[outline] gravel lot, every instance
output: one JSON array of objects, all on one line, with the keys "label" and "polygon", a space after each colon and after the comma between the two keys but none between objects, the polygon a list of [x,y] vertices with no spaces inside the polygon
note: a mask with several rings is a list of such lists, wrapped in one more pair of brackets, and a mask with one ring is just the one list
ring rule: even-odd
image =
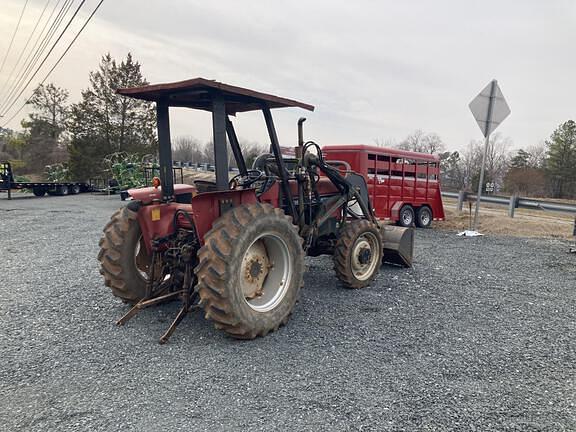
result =
[{"label": "gravel lot", "polygon": [[99,275],[96,258],[101,230],[119,203],[118,197],[82,196],[31,198],[17,193],[11,202],[0,196],[0,255],[3,259],[0,292],[0,430],[123,430],[127,431],[198,430],[576,430],[576,257],[567,253],[567,241],[497,237],[465,238],[434,230],[417,230],[415,267],[411,270],[383,267],[374,285],[362,291],[349,291],[338,286],[329,257],[309,259],[304,291],[288,326],[263,339],[247,342],[233,340],[216,331],[197,310],[186,318],[167,346],[156,342],[177,311],[177,303],[147,310],[120,329],[112,323],[126,311],[126,306],[112,297]]}]

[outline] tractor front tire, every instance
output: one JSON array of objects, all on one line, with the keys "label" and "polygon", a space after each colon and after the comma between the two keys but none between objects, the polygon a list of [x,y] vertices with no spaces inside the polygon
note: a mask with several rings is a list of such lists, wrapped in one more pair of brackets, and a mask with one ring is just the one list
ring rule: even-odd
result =
[{"label": "tractor front tire", "polygon": [[335,273],[338,278],[347,288],[356,289],[363,288],[369,285],[375,277],[379,270],[383,252],[382,238],[377,226],[369,221],[365,220],[356,220],[346,223],[340,231],[333,256]]},{"label": "tractor front tire", "polygon": [[300,289],[303,285],[304,255],[301,238],[291,218],[282,211],[267,204],[255,203],[232,208],[214,222],[212,229],[204,237],[204,245],[198,252],[199,263],[195,270],[198,281],[198,291],[206,319],[213,320],[215,327],[235,338],[252,339],[276,330],[287,322],[297,300]]},{"label": "tractor front tire", "polygon": [[137,219],[137,213],[124,207],[117,210],[103,230],[104,234],[99,243],[101,249],[98,255],[98,259],[101,264],[100,272],[104,277],[105,285],[111,288],[113,295],[120,298],[127,303],[134,304],[141,300],[146,295],[147,279],[147,269],[151,260],[142,241],[141,229]]}]

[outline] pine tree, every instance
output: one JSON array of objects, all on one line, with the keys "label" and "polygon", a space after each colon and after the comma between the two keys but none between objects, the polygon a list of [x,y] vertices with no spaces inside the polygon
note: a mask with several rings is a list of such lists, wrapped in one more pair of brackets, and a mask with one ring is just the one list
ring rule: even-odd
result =
[{"label": "pine tree", "polygon": [[575,193],[574,189],[576,181],[576,123],[572,120],[568,120],[557,128],[546,143],[548,150],[548,156],[546,168],[549,177],[553,186],[555,197],[563,197]]},{"label": "pine tree", "polygon": [[141,64],[133,60],[131,53],[119,64],[108,54],[104,55],[97,70],[90,73],[90,87],[82,92],[82,100],[71,108],[70,130],[72,135],[71,143],[69,147],[71,170],[76,177],[94,176],[99,173],[103,157],[114,152],[125,152],[141,154],[157,153],[155,111],[152,103],[121,96],[116,93],[117,89],[144,85],[148,84],[141,72]]},{"label": "pine tree", "polygon": [[33,110],[28,119],[22,121],[22,125],[26,131],[26,140],[22,154],[25,163],[27,172],[37,174],[43,172],[46,165],[66,160],[65,143],[65,137],[66,121],[68,110],[67,102],[69,94],[66,90],[51,83],[46,85],[41,84],[36,88],[27,104],[32,106]]},{"label": "pine tree", "polygon": [[531,158],[531,154],[523,149],[519,149],[516,155],[511,159],[510,164],[511,168],[519,169],[526,168],[529,166],[529,162]]}]

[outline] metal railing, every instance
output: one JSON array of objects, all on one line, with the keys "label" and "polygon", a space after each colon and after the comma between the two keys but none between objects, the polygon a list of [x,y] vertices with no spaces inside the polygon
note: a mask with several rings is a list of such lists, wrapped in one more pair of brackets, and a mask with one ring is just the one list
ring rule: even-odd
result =
[{"label": "metal railing", "polygon": [[[507,205],[509,210],[509,216],[514,218],[514,210],[517,208],[521,208],[537,210],[542,210],[560,212],[571,213],[576,215],[576,205],[572,204],[527,198],[523,198],[516,195],[513,195],[509,197],[503,196],[487,195],[481,197],[481,202],[502,205]],[[458,192],[446,192],[442,191],[442,196],[450,198],[454,198],[458,200],[458,204],[457,205],[458,211],[462,211],[463,203],[470,200],[476,200],[476,194],[467,193],[462,191]]]}]

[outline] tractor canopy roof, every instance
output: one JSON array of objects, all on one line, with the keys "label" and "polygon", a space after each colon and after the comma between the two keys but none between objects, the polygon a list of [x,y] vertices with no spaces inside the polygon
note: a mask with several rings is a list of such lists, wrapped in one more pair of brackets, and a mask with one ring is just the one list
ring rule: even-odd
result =
[{"label": "tractor canopy roof", "polygon": [[297,107],[312,111],[314,110],[314,106],[297,101],[226,84],[202,78],[196,78],[183,81],[168,83],[147,85],[138,87],[117,89],[117,93],[138,99],[157,102],[165,99],[169,106],[190,108],[211,111],[214,98],[219,94],[225,101],[227,114],[233,115],[239,112],[243,112],[262,109],[263,104],[270,108]]}]

